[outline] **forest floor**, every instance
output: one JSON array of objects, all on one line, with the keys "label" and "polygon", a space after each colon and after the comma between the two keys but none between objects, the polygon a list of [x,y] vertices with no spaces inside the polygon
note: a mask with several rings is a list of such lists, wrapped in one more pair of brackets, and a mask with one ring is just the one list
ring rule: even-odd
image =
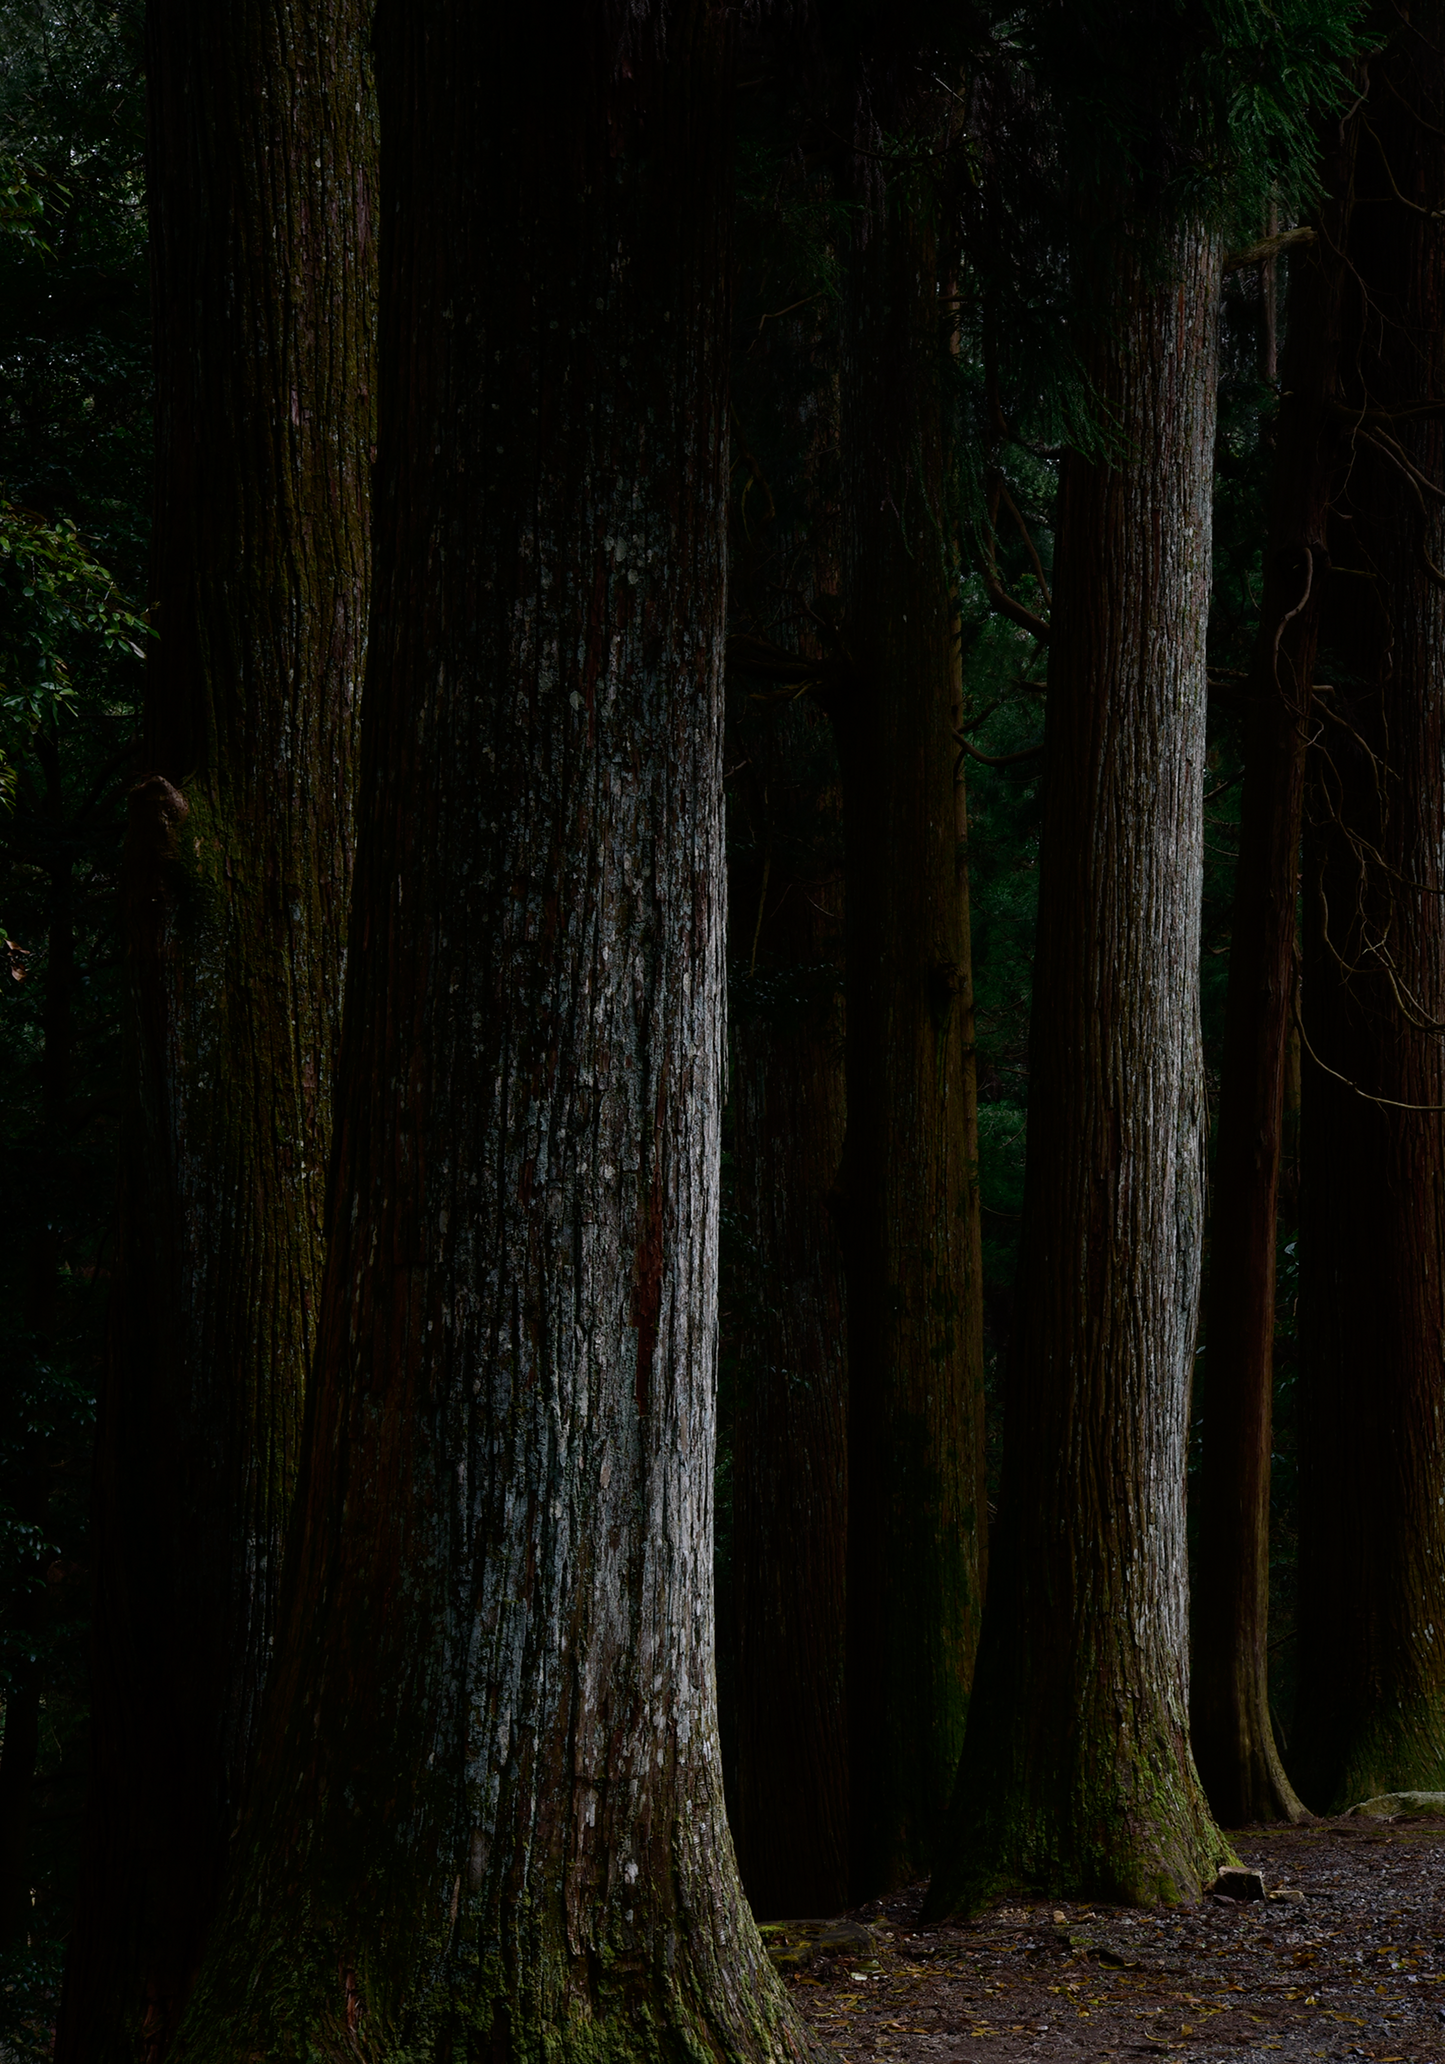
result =
[{"label": "forest floor", "polygon": [[784,1975],[805,2018],[830,2047],[855,2064],[993,2064],[1022,2058],[1083,2064],[1148,2056],[1198,2064],[1214,2059],[1368,2059],[1372,2064],[1445,2059],[1445,1819],[1380,1822],[1353,1818],[1235,1831],[1231,1838],[1240,1862],[1261,1870],[1269,1889],[1288,1888],[1305,1895],[1298,1903],[1204,1899],[1196,1907],[1165,1911],[1054,1902],[999,1906],[964,1924],[921,1928],[922,1884],[848,1917],[867,1926],[842,1931],[854,1945],[838,1955],[819,1949]]}]

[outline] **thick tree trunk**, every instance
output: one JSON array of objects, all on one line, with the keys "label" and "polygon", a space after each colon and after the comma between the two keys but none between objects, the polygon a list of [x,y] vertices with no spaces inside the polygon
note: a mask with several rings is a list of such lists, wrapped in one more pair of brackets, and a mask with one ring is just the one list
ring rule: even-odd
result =
[{"label": "thick tree trunk", "polygon": [[702,0],[616,14],[577,4],[547,18],[428,0],[388,8],[379,26],[385,221],[376,573],[332,1225],[297,1525],[254,1800],[212,1954],[179,2043],[185,2058],[393,2057],[784,2058],[808,2047],[747,1915],[723,1814],[713,1678],[712,1491],[724,903],[720,753],[726,415],[727,14]]},{"label": "thick tree trunk", "polygon": [[1207,235],[1181,231],[1167,284],[1146,285],[1121,255],[1119,330],[1090,368],[1130,455],[1115,465],[1068,455],[1061,485],[1052,635],[1022,1278],[1006,1432],[1005,1477],[987,1620],[958,1782],[929,1904],[939,1914],[968,1906],[1003,1881],[1144,1902],[1194,1896],[1224,1845],[1211,1823],[1188,1749],[1184,1467],[1202,1230],[1204,1105],[1198,1007],[1206,615],[1209,584],[1218,257]]},{"label": "thick tree trunk", "polygon": [[842,764],[847,868],[847,1141],[837,1203],[848,1273],[849,1442],[848,1675],[853,1898],[867,1898],[926,1872],[958,1759],[982,1612],[986,1529],[981,1276],[975,1136],[970,1138],[971,998],[963,903],[958,893],[951,600],[946,548],[942,309],[928,203],[900,177],[886,194],[869,173],[849,261],[841,401],[844,538],[842,592],[856,681],[835,703]]},{"label": "thick tree trunk", "polygon": [[1445,1232],[1445,608],[1445,526],[1438,498],[1445,474],[1445,232],[1437,213],[1445,179],[1445,96],[1439,57],[1445,10],[1436,4],[1387,21],[1393,40],[1371,64],[1368,124],[1359,146],[1343,381],[1349,470],[1335,505],[1320,669],[1326,673],[1307,809],[1301,1308],[1300,1696],[1297,1781],[1323,1810],[1395,1787],[1445,1787],[1445,1454],[1445,1300],[1440,1273]]},{"label": "thick tree trunk", "polygon": [[758,862],[734,869],[734,994],[730,1047],[740,1305],[732,1331],[737,1368],[733,1429],[733,1607],[736,1630],[736,1776],[732,1822],[743,1885],[758,1918],[837,1913],[848,1902],[848,1786],[845,1682],[847,1491],[846,1304],[841,1250],[830,1204],[845,1128],[841,869],[823,875],[836,796],[820,783],[822,713],[794,705],[770,721],[780,733],[767,767],[765,877]]},{"label": "thick tree trunk", "polygon": [[281,1547],[295,1477],[322,1262],[323,1202],[350,868],[352,767],[367,604],[367,492],[372,429],[375,127],[366,48],[368,9],[349,0],[296,0],[216,9],[152,0],[147,35],[158,442],[153,618],[159,632],[146,682],[145,776],[133,792],[123,891],[130,974],[132,1105],[122,1152],[120,1227],[102,1406],[95,1517],[96,1607],[93,1778],[81,1912],[72,1948],[58,2057],[85,2062],[164,2049],[197,1965],[248,1765],[272,1637]]},{"label": "thick tree trunk", "polygon": [[1331,127],[1322,168],[1330,197],[1319,214],[1317,243],[1291,258],[1287,346],[1259,633],[1252,661],[1216,1164],[1210,1215],[1210,1287],[1204,1368],[1204,1437],[1192,1637],[1192,1732],[1198,1768],[1213,1810],[1224,1825],[1304,1817],[1276,1748],[1267,1691],[1275,1267],[1286,1075],[1293,1010],[1298,866],[1305,759],[1320,603],[1328,577],[1326,522],[1340,446],[1336,415],[1343,261],[1355,127]]}]

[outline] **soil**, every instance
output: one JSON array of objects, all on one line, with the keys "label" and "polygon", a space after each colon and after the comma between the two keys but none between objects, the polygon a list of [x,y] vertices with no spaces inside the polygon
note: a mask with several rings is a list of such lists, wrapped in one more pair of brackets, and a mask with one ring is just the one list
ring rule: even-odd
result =
[{"label": "soil", "polygon": [[921,1884],[848,1917],[868,1928],[768,1930],[780,1968],[806,2019],[831,2048],[860,2064],[998,2064],[1013,2058],[1085,2060],[1166,2056],[1181,2064],[1272,2059],[1445,2060],[1445,1817],[1382,1822],[1355,1818],[1235,1831],[1230,1839],[1241,1862],[1262,1871],[1267,1887],[1303,1893],[1301,1900],[1236,1901],[1210,1897],[1193,1907],[1151,1910],[1051,1901],[997,1906],[966,1923],[920,1928]]}]

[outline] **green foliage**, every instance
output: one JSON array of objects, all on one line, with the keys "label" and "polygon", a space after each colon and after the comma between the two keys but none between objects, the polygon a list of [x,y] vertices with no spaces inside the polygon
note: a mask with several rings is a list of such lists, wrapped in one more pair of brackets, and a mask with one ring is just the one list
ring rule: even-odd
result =
[{"label": "green foliage", "polygon": [[51,522],[0,497],[0,801],[13,808],[16,777],[15,763],[42,724],[56,724],[77,701],[76,647],[92,662],[88,678],[104,677],[104,662],[127,652],[141,659],[147,625],[118,595],[110,572],[101,564],[68,516]]},{"label": "green foliage", "polygon": [[24,168],[12,157],[0,155],[0,237],[16,239],[34,248],[48,252],[49,247],[40,236],[38,225],[44,212],[43,196],[31,182]]},{"label": "green foliage", "polygon": [[0,1701],[39,1694],[41,1710],[19,1933],[0,1943],[0,2048],[15,2058],[47,2056],[76,1872],[86,1771],[89,1482],[120,1103],[120,968],[115,901],[126,788],[135,753],[144,623],[126,598],[144,590],[150,426],[149,315],[142,177],[141,0],[0,0],[0,744],[6,805],[0,818],[0,1080],[0,1288],[7,1314],[0,1366]]},{"label": "green foliage", "polygon": [[1202,218],[1224,231],[1256,235],[1265,200],[1273,196],[1285,210],[1300,207],[1314,189],[1313,120],[1342,105],[1348,92],[1348,67],[1359,49],[1363,6],[1351,0],[1123,0],[1048,0],[1030,13],[1024,49],[1058,126],[1058,148],[1076,209],[1084,201],[1096,225],[1110,233],[1129,223],[1138,234],[1141,207],[1165,219]]},{"label": "green foliage", "polygon": [[966,136],[954,148],[955,201],[961,251],[952,380],[958,512],[971,534],[982,530],[989,471],[1010,442],[1042,454],[1065,446],[1104,456],[1116,447],[1117,431],[1090,385],[1081,348],[1090,331],[1113,323],[1121,259],[1164,272],[1179,223],[1204,223],[1235,245],[1260,237],[1270,203],[1287,222],[1306,206],[1317,186],[1314,125],[1351,94],[1351,65],[1361,49],[1362,0],[1206,0],[1083,0],[1041,0],[1025,11],[1000,10],[982,22],[969,62]]}]

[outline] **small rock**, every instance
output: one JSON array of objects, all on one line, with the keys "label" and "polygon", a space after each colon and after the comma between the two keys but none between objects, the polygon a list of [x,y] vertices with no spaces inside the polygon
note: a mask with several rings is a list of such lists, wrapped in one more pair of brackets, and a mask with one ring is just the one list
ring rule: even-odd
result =
[{"label": "small rock", "polygon": [[1288,1903],[1303,1903],[1305,1898],[1303,1891],[1292,1887],[1281,1887],[1269,1892],[1267,1896],[1271,1902]]},{"label": "small rock", "polygon": [[1237,1867],[1220,1868],[1213,1886],[1209,1888],[1212,1895],[1238,1901],[1264,1900],[1267,1896],[1263,1875],[1259,1870]]}]

